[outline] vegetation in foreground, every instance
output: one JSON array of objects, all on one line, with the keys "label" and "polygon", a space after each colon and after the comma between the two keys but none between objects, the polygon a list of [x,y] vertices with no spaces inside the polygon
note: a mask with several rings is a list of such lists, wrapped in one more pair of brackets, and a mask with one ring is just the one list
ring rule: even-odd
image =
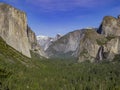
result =
[{"label": "vegetation in foreground", "polygon": [[33,58],[31,59],[28,58],[17,52],[12,48],[7,45],[6,44],[1,38],[0,41],[0,90],[120,90],[120,65],[119,61],[113,62],[90,63],[89,62],[79,63],[75,63],[75,61],[73,60],[42,60],[45,58],[41,58],[41,60],[37,58],[38,56],[32,53]]}]

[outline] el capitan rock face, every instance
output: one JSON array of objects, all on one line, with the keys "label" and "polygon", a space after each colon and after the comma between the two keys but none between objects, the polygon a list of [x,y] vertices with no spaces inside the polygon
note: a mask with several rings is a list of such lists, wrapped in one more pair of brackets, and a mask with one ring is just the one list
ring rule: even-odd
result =
[{"label": "el capitan rock face", "polygon": [[9,45],[15,49],[20,52],[24,55],[28,57],[31,57],[30,50],[31,50],[37,53],[42,56],[46,57],[44,53],[41,48],[37,42],[36,36],[35,34],[30,28],[27,24],[27,18],[25,13],[17,9],[12,7],[12,6],[2,3],[0,3],[0,35],[8,45]]},{"label": "el capitan rock face", "polygon": [[28,56],[26,57],[31,57],[29,49],[30,49],[27,35],[27,25],[26,14],[23,12],[14,8],[13,7],[3,3],[0,3],[0,36],[5,40],[7,44],[11,46],[18,51],[22,53],[22,54]]}]

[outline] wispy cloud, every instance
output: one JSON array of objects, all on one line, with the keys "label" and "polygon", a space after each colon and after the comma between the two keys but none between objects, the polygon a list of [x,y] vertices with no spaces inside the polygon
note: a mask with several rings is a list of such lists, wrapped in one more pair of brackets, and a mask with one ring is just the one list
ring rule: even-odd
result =
[{"label": "wispy cloud", "polygon": [[78,7],[85,8],[92,8],[105,5],[110,3],[114,1],[115,0],[27,0],[26,2],[33,5],[37,6],[37,7],[47,11],[47,10],[50,11],[64,11],[71,10]]}]

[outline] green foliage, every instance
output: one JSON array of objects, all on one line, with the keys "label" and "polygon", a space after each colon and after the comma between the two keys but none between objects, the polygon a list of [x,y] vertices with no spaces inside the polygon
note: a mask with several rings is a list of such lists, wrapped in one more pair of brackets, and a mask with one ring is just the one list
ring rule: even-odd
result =
[{"label": "green foliage", "polygon": [[0,78],[0,87],[2,84],[1,90],[11,90],[120,90],[120,64],[119,62],[103,63],[91,63],[86,61],[86,62],[81,63],[77,63],[73,60],[65,60],[53,59],[47,60],[44,58],[40,58],[40,56],[33,53],[32,54],[32,59],[30,59],[24,56],[5,44],[5,42],[0,39],[0,76],[5,76]]},{"label": "green foliage", "polygon": [[120,61],[120,54],[119,54],[115,55],[115,56],[113,60],[116,61]]},{"label": "green foliage", "polygon": [[106,37],[108,41],[109,41],[115,38],[115,36],[111,34],[112,35],[110,35]]},{"label": "green foliage", "polygon": [[96,40],[97,44],[101,46],[101,45],[105,45],[108,41],[105,37],[104,39],[102,38],[100,39],[98,39]]}]

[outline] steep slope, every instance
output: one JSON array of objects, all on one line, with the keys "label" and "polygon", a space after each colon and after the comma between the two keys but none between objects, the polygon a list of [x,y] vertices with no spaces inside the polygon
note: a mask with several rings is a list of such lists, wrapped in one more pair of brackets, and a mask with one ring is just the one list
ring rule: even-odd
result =
[{"label": "steep slope", "polygon": [[47,55],[50,57],[59,57],[64,58],[65,57],[69,57],[73,56],[74,58],[74,53],[76,50],[79,44],[79,43],[81,36],[82,31],[81,30],[78,30],[71,32],[63,36],[51,44],[46,51]]},{"label": "steep slope", "polygon": [[91,61],[92,62],[97,61],[101,61],[106,60],[110,61],[115,60],[113,59],[117,57],[115,56],[120,54],[120,18],[115,18],[111,16],[105,16],[103,19],[103,20],[97,32],[99,33],[98,35],[94,29],[94,31],[92,30],[86,30],[83,35],[83,37],[80,41],[80,47],[78,47],[77,55],[78,54],[79,54],[78,57],[79,57],[78,61],[81,62],[87,60]]},{"label": "steep slope", "polygon": [[46,57],[43,51],[40,46],[37,42],[36,36],[34,32],[31,30],[27,24],[27,18],[25,13],[24,12],[17,9],[11,6],[4,3],[0,3],[0,35],[8,45],[9,45],[24,55],[28,57],[31,57],[30,50],[31,50],[37,53],[42,56]]},{"label": "steep slope", "polygon": [[[30,88],[29,89],[29,90],[33,90],[33,88],[35,89],[38,90],[38,86],[37,89],[35,85],[32,85],[35,84],[36,84],[38,79],[40,78],[38,76],[36,79],[36,75],[40,76],[39,75],[37,72],[40,71],[39,67],[43,65],[40,62],[41,59],[44,60],[44,58],[38,57],[40,56],[34,53],[31,53],[32,57],[33,58],[29,58],[24,55],[8,45],[7,44],[0,36],[0,89],[3,90],[27,90],[28,88],[28,82],[29,84],[32,82],[28,80],[30,80],[35,81],[32,84]],[[33,74],[34,72],[35,74],[35,75]]]},{"label": "steep slope", "polygon": [[[120,22],[120,18],[118,18],[118,19],[111,16],[108,16],[104,17],[102,22],[97,32],[96,33],[96,29],[92,28],[88,29],[77,30],[69,33],[65,35],[59,39],[52,43],[46,51],[46,52],[48,56],[53,58],[54,57],[64,58],[69,57],[76,57],[78,58],[78,62],[82,62],[88,60],[92,62],[96,62],[105,60],[112,61],[116,56],[120,54]],[[98,32],[100,33],[97,33]]]},{"label": "steep slope", "polygon": [[116,18],[111,16],[105,16],[103,19],[103,20],[100,26],[98,32],[99,30],[99,34],[100,33],[106,36],[106,37],[109,36],[120,36],[120,18]]},{"label": "steep slope", "polygon": [[27,34],[30,47],[30,50],[33,51],[33,52],[38,54],[44,57],[47,57],[39,44],[38,45],[37,39],[35,34],[28,25],[27,28]]},{"label": "steep slope", "polygon": [[107,40],[103,35],[99,35],[94,29],[87,29],[83,31],[82,36],[82,37],[79,42],[80,42],[79,47],[77,49],[76,54],[79,59],[78,58],[78,62],[82,62],[87,60],[91,60],[89,61],[94,62],[97,58],[97,60],[101,60],[101,57],[103,60],[103,57],[98,54],[99,48],[104,44],[108,41]]},{"label": "steep slope", "polygon": [[120,18],[119,17],[117,18],[110,16],[105,16],[103,19],[103,20],[98,30],[99,33],[105,36],[108,40],[108,42],[104,45],[104,49],[105,55],[103,55],[107,58],[105,59],[112,60],[115,58],[115,55],[119,55],[120,53]]},{"label": "steep slope", "polygon": [[23,54],[19,52],[10,46],[8,45],[7,44],[0,36],[0,60],[1,64],[0,65],[4,64],[2,62],[14,64],[20,63],[27,67],[30,66],[28,67],[33,67],[32,62],[31,64],[30,58],[26,57],[27,56],[21,55]]},{"label": "steep slope", "polygon": [[0,3],[0,36],[5,40],[7,44],[11,46],[20,52],[24,55],[25,55],[29,57],[31,57],[29,49],[30,49],[27,35],[27,25],[26,14],[23,12],[12,7],[12,6],[2,3]]}]

